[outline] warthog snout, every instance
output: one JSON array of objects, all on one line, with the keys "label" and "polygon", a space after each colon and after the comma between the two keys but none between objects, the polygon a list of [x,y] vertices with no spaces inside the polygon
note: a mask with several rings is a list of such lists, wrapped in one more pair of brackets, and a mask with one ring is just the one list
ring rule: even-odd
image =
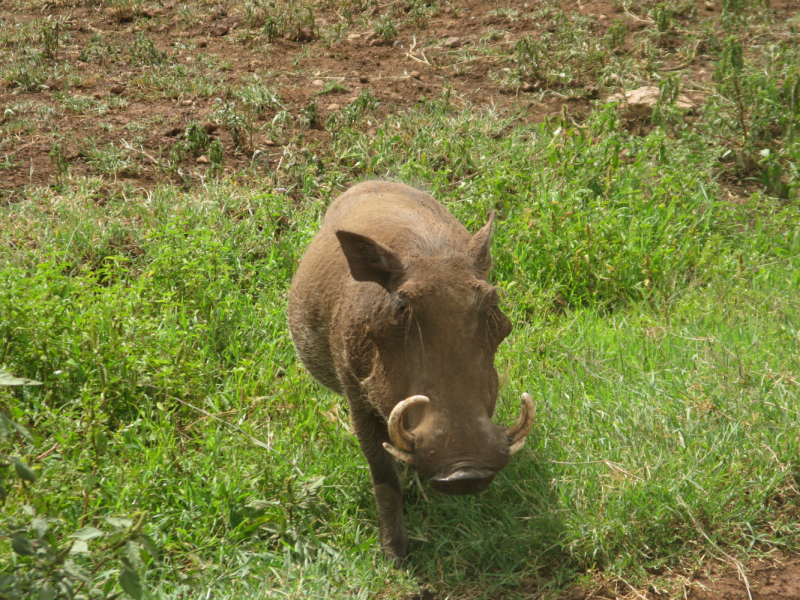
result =
[{"label": "warthog snout", "polygon": [[432,488],[439,492],[452,495],[464,495],[480,493],[488,487],[496,476],[496,472],[484,469],[476,469],[464,468],[456,471],[446,476],[434,476],[429,481]]}]

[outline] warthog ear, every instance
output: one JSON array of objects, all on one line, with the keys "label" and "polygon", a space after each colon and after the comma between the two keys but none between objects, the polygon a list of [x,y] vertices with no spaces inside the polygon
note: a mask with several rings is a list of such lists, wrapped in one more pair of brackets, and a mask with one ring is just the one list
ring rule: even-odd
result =
[{"label": "warthog ear", "polygon": [[489,214],[488,222],[473,236],[469,244],[468,253],[473,263],[474,268],[482,274],[486,274],[490,270],[492,265],[491,250],[492,235],[495,216],[495,212],[491,211]]},{"label": "warthog ear", "polygon": [[357,281],[362,282],[366,281],[378,283],[388,290],[397,284],[404,270],[401,262],[393,252],[381,244],[365,236],[340,229],[336,234],[348,263],[352,277]]}]

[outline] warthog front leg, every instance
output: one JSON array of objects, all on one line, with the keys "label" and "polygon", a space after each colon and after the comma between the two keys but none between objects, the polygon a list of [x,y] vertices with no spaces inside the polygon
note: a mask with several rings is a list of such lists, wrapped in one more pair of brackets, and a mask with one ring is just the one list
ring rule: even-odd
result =
[{"label": "warthog front leg", "polygon": [[378,511],[381,542],[384,550],[394,556],[398,567],[407,556],[409,544],[402,513],[402,484],[393,459],[383,448],[383,443],[390,441],[385,423],[372,411],[361,411],[353,410],[353,425],[362,450],[370,467]]}]

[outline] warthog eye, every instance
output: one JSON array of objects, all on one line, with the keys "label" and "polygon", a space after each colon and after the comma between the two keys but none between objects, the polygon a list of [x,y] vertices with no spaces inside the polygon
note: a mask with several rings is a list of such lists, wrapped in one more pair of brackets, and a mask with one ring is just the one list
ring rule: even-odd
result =
[{"label": "warthog eye", "polygon": [[406,299],[401,297],[397,297],[394,302],[394,312],[397,317],[402,318],[406,316],[410,310],[410,302]]}]

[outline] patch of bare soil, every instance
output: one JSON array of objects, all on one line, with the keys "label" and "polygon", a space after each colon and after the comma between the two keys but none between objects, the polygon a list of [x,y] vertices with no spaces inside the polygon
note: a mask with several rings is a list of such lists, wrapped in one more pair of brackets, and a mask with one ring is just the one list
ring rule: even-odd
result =
[{"label": "patch of bare soil", "polygon": [[745,578],[734,568],[726,566],[719,568],[713,568],[707,573],[701,574],[697,573],[667,577],[645,589],[638,589],[626,582],[617,580],[611,583],[601,581],[589,588],[577,586],[570,590],[563,596],[561,600],[666,600],[672,598],[682,598],[689,600],[800,600],[800,558],[787,558],[776,562],[763,562],[751,564],[744,569]]},{"label": "patch of bare soil", "polygon": [[[796,559],[780,565],[756,565],[747,575],[747,585],[742,577],[735,571],[728,571],[717,577],[704,577],[698,580],[688,596],[689,600],[735,600],[753,598],[753,600],[795,600],[800,599],[800,559]],[[748,584],[750,595],[748,597]]]},{"label": "patch of bare soil", "polygon": [[[165,163],[191,123],[207,124],[221,102],[230,100],[230,91],[253,79],[266,82],[293,116],[316,101],[317,120],[302,133],[305,145],[325,144],[331,139],[324,125],[328,115],[346,107],[366,89],[380,102],[378,119],[449,90],[455,103],[519,108],[523,121],[537,122],[565,112],[578,122],[591,110],[591,100],[607,95],[588,82],[577,82],[581,90],[550,89],[535,81],[509,87],[502,75],[509,62],[498,59],[526,35],[538,39],[555,28],[555,16],[528,18],[542,6],[527,0],[457,0],[442,6],[420,27],[402,26],[391,45],[373,31],[349,25],[337,41],[319,34],[319,30],[345,24],[335,5],[314,15],[318,32],[304,30],[267,42],[262,25],[247,22],[242,12],[204,4],[194,18],[186,17],[191,5],[168,2],[157,8],[121,10],[66,0],[45,4],[43,9],[0,12],[0,28],[10,32],[47,18],[62,20],[62,41],[48,67],[53,76],[34,92],[24,92],[14,81],[0,81],[0,157],[5,157],[0,179],[0,198],[9,201],[28,185],[51,186],[56,183],[58,161],[73,175],[99,175],[113,184],[148,189],[161,181],[200,181],[210,167],[207,155],[182,157],[183,169],[164,169]],[[562,1],[561,8],[593,19],[593,35],[604,36],[615,21],[627,24],[627,32],[621,52],[632,52],[636,33],[655,26],[652,21],[622,8],[623,3],[608,0]],[[286,141],[262,136],[251,145],[237,143],[225,127],[209,128],[211,138],[222,144],[225,171],[230,173],[249,165],[256,149],[268,154]],[[144,35],[152,41],[154,50],[169,57],[162,72],[129,57],[130,50]],[[675,64],[668,70],[685,70],[692,81],[708,79],[711,65],[699,54],[690,64]],[[91,151],[112,146],[129,160],[125,167],[102,166]],[[154,74],[163,76],[176,64],[185,67],[184,83],[154,83]],[[721,3],[696,0],[698,19],[717,18]],[[191,85],[192,69],[211,61],[217,67],[205,73],[206,81]],[[497,52],[477,53],[466,58],[463,50],[488,41]],[[272,121],[279,111],[274,106],[258,114],[256,126]],[[21,113],[32,120],[33,126],[12,128],[11,120]],[[788,12],[794,0],[773,0],[774,11]],[[378,6],[372,16],[389,15],[394,3]],[[61,157],[52,155],[55,133],[61,140]],[[24,42],[17,41],[13,52],[25,54]],[[64,108],[71,100],[92,106]],[[215,92],[202,92],[203,85],[216,85]],[[335,81],[341,87],[326,90]]]}]

